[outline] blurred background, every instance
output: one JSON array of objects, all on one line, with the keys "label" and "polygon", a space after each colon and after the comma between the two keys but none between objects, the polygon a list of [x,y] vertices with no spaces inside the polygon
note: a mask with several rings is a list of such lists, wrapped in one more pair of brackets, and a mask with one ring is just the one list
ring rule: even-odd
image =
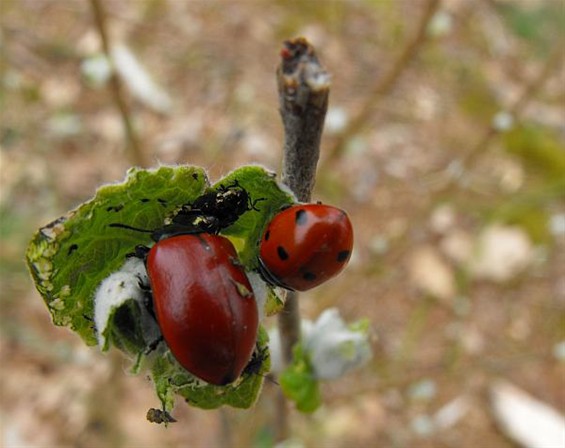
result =
[{"label": "blurred background", "polygon": [[[531,446],[510,429],[514,423],[537,430],[538,439],[561,423],[565,402],[565,5],[562,0],[459,0],[260,1],[100,0],[106,12],[103,20],[119,82],[113,82],[91,2],[75,0],[1,0],[0,141],[0,428],[3,446],[148,446],[228,446],[272,447],[275,392],[278,385],[266,384],[261,398],[253,410],[201,411],[179,402],[173,415],[180,421],[166,428],[145,421],[146,410],[160,405],[147,378],[127,376],[128,361],[119,353],[103,355],[66,329],[55,327],[27,272],[23,254],[33,231],[91,197],[100,184],[121,181],[129,166],[185,163],[205,166],[213,181],[241,164],[259,163],[278,171],[281,158],[282,134],[274,74],[282,41],[302,34],[313,43],[333,79],[315,197],[349,211],[356,231],[356,246],[349,268],[336,279],[300,297],[302,315],[313,320],[326,308],[336,306],[348,322],[367,316],[371,322],[374,357],[363,369],[322,386],[324,406],[311,417],[291,413],[292,445],[299,447],[494,447]],[[530,412],[526,423],[512,413],[520,408]],[[124,132],[124,115],[133,132]]]}]

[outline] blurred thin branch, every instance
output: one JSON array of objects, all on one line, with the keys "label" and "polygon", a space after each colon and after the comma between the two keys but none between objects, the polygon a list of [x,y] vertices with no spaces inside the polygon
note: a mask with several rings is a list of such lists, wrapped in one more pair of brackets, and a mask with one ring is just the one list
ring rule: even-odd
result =
[{"label": "blurred thin branch", "polygon": [[349,122],[347,126],[335,140],[332,145],[328,150],[326,162],[330,162],[339,158],[345,149],[346,144],[352,137],[363,129],[376,105],[382,97],[392,89],[405,69],[415,58],[427,40],[427,31],[429,24],[438,8],[441,2],[440,0],[428,0],[424,7],[423,13],[413,36],[406,44],[395,62],[390,68],[382,77],[378,79],[372,90],[368,92],[363,103],[358,111]]},{"label": "blurred thin branch", "polygon": [[[564,55],[561,45],[557,44],[539,72],[524,88],[513,104],[505,110],[514,120],[519,119],[524,110],[550,77],[563,63]],[[453,189],[459,187],[460,177],[454,175],[444,168],[442,179],[436,185],[428,198],[427,205],[422,204],[422,208],[414,213],[411,219],[412,225],[421,226],[429,218],[429,214],[434,204],[440,203],[447,196],[453,197]],[[503,132],[490,123],[475,145],[459,158],[460,167],[458,173],[469,171],[472,167],[490,147],[490,143]],[[389,254],[394,254],[399,261],[405,252],[412,248],[405,238],[398,238],[390,245]],[[558,190],[562,188],[561,182],[545,186],[542,191],[545,199],[554,189]]]},{"label": "blurred thin branch", "polygon": [[[505,111],[514,121],[518,119],[524,110],[537,93],[545,84],[548,79],[563,62],[564,52],[562,45],[559,43],[553,49],[550,55],[537,75],[524,87],[522,92],[514,103]],[[492,139],[500,134],[501,130],[490,124],[484,132],[476,144],[462,157],[461,163],[467,167],[475,162],[477,158],[487,150]]]},{"label": "blurred thin branch", "polygon": [[144,154],[140,142],[136,133],[132,122],[130,109],[124,96],[120,80],[115,70],[111,53],[111,45],[106,22],[106,15],[102,4],[102,0],[90,0],[91,7],[94,15],[95,24],[101,40],[104,53],[108,61],[112,68],[112,74],[110,78],[110,86],[114,102],[119,111],[121,117],[127,140],[128,157],[131,163],[142,167],[146,166]]},{"label": "blurred thin branch", "polygon": [[219,433],[219,438],[220,446],[225,448],[229,448],[233,446],[233,431],[232,424],[229,411],[225,408],[220,408],[218,412],[220,417],[220,421],[221,429]]}]

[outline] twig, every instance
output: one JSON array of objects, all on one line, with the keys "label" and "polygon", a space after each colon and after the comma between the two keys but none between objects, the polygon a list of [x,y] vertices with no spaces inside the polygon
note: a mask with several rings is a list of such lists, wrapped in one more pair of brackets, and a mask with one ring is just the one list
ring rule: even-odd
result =
[{"label": "twig", "polygon": [[[315,181],[316,168],[319,157],[319,148],[329,93],[329,76],[319,63],[313,48],[305,38],[298,38],[285,43],[281,55],[283,60],[277,71],[280,111],[284,127],[284,151],[282,169],[282,180],[296,196],[299,201],[309,202]],[[280,315],[279,323],[281,332],[284,360],[289,363],[292,359],[292,349],[300,337],[300,321],[295,293],[289,293],[287,297],[285,308]]]},{"label": "twig", "polygon": [[[298,38],[284,42],[281,54],[282,60],[277,72],[280,111],[284,128],[284,151],[282,167],[282,180],[291,190],[299,201],[306,202],[310,200],[315,181],[316,168],[318,162],[321,137],[329,97],[329,75],[320,64],[311,44],[305,38]],[[293,348],[300,339],[300,319],[297,294],[293,292],[287,294],[285,305],[278,319],[283,359],[286,365],[292,362]],[[278,397],[277,439],[282,440],[288,437],[288,420],[286,403],[283,397]]]},{"label": "twig", "polygon": [[329,75],[321,66],[313,48],[305,38],[298,38],[294,40],[285,42],[285,46],[281,52],[282,62],[277,71],[280,111],[284,127],[284,150],[282,172],[282,180],[293,192],[299,201],[306,202],[310,200],[311,194],[315,181],[315,174],[318,161],[321,136],[328,102],[329,90]]},{"label": "twig", "polygon": [[[506,111],[515,121],[521,114],[530,101],[543,86],[553,72],[563,61],[564,54],[562,45],[556,45],[546,62],[536,77],[535,77],[527,84],[518,98]],[[461,164],[468,166],[474,162],[479,156],[485,152],[493,138],[500,134],[500,130],[490,124],[475,145],[465,154],[461,160]]]},{"label": "twig", "polygon": [[224,448],[231,448],[233,445],[233,436],[232,425],[229,412],[226,408],[219,408],[220,421],[221,429],[220,428],[219,438],[220,446]]},{"label": "twig", "polygon": [[100,36],[104,53],[108,61],[112,68],[112,73],[110,79],[110,86],[114,102],[119,111],[126,136],[127,142],[128,157],[131,163],[142,167],[146,166],[145,159],[141,146],[134,129],[130,116],[131,116],[129,108],[122,91],[120,80],[115,71],[111,52],[110,41],[106,25],[106,17],[101,0],[90,0],[91,6],[94,16],[96,27]]},{"label": "twig", "polygon": [[335,140],[332,145],[328,150],[328,156],[324,163],[333,161],[341,156],[349,139],[360,131],[365,125],[379,100],[388,92],[392,89],[410,62],[414,60],[418,52],[423,46],[427,39],[426,35],[429,24],[435,13],[440,3],[440,0],[428,0],[414,35],[405,45],[396,61],[390,68],[376,83],[373,88],[368,94],[364,102],[361,107],[353,117],[347,126]]}]

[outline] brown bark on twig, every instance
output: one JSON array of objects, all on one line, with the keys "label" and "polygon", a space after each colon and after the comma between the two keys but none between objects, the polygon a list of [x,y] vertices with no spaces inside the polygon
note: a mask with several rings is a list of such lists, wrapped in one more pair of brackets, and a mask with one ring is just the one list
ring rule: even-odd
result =
[{"label": "brown bark on twig", "polygon": [[[320,64],[311,44],[304,37],[286,41],[281,52],[282,61],[277,71],[280,111],[284,129],[284,148],[282,168],[282,180],[291,190],[300,202],[309,202],[315,182],[316,167],[318,163],[321,137],[329,96],[329,75]],[[297,294],[293,292],[287,294],[285,305],[278,319],[283,359],[286,365],[292,362],[293,348],[300,339],[300,319]],[[281,393],[277,400],[277,440],[285,440],[288,436],[288,419],[286,402]]]},{"label": "brown bark on twig", "polygon": [[319,151],[322,131],[328,102],[329,90],[329,75],[320,64],[313,48],[305,38],[299,38],[291,41],[287,41],[281,53],[282,61],[277,71],[280,111],[284,127],[284,147],[282,171],[282,180],[293,192],[299,201],[306,202],[310,200],[312,190],[314,186],[316,169],[319,157]]},{"label": "brown bark on twig", "polygon": [[146,166],[145,158],[138,138],[136,134],[132,123],[130,111],[126,100],[123,94],[121,83],[113,66],[111,51],[111,46],[106,24],[106,17],[101,0],[90,0],[91,6],[94,16],[95,24],[101,40],[104,53],[108,61],[112,68],[112,74],[110,80],[110,85],[113,100],[120,114],[127,141],[127,150],[128,158],[132,164],[142,167]]},{"label": "brown bark on twig", "polygon": [[328,150],[328,156],[325,162],[330,162],[339,158],[342,154],[349,139],[362,130],[379,100],[392,89],[410,62],[414,60],[417,54],[423,46],[426,41],[426,34],[429,24],[440,4],[440,0],[428,0],[424,8],[423,13],[413,37],[409,40],[403,48],[398,58],[388,71],[377,81],[372,90],[367,93],[365,101],[346,127],[336,139]]}]

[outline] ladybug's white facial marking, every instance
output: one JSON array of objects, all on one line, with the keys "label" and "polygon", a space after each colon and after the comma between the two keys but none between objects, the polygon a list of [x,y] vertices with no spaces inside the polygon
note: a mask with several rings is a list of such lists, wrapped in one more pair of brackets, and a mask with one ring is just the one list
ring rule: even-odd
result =
[{"label": "ladybug's white facial marking", "polygon": [[295,217],[295,221],[296,225],[301,226],[306,224],[308,220],[308,216],[307,211],[303,209],[300,209],[296,212]]}]

